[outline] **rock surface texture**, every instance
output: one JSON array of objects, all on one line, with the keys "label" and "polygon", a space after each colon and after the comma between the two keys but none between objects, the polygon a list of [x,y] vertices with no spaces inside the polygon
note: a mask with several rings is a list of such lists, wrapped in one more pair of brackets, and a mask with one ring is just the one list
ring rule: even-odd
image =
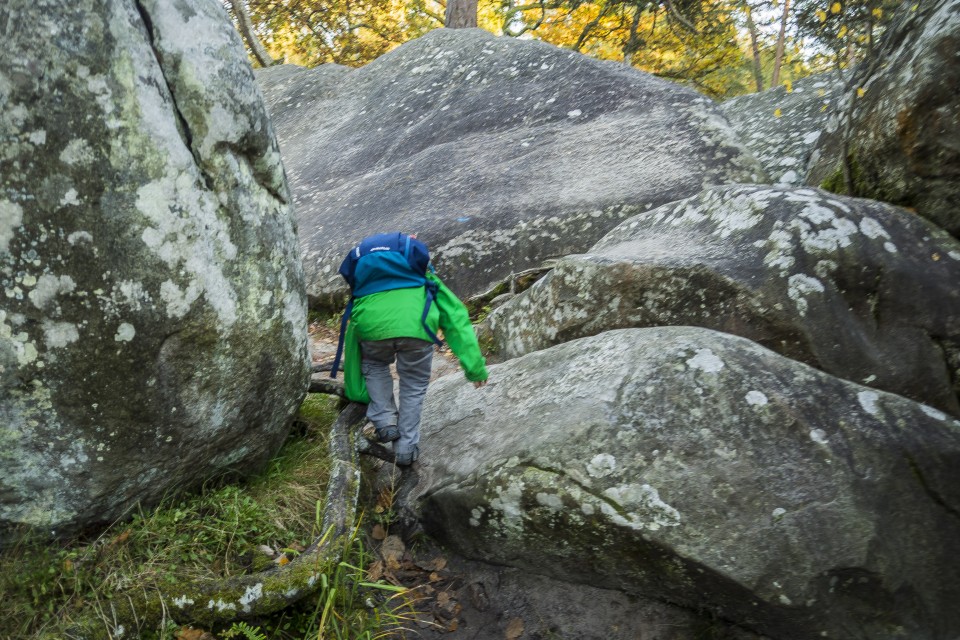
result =
[{"label": "rock surface texture", "polygon": [[598,61],[542,42],[502,38],[474,29],[437,29],[357,70],[272,68],[259,72],[289,175],[299,219],[308,292],[314,306],[339,305],[346,286],[336,272],[344,253],[366,234],[392,230],[415,232],[429,244],[441,277],[462,297],[480,293],[510,274],[572,252],[583,251],[626,216],[691,195],[707,185],[764,180],[763,172],[710,99],[620,64]]},{"label": "rock surface texture", "polygon": [[9,41],[0,54],[0,244],[0,531],[22,525],[60,534],[116,518],[139,501],[154,502],[171,488],[197,484],[218,473],[250,471],[278,447],[307,385],[306,300],[288,191],[274,135],[242,46],[223,8],[216,2],[184,0],[6,2],[0,8]]},{"label": "rock surface texture", "polygon": [[876,55],[856,69],[841,106],[839,127],[836,135],[822,138],[820,158],[811,168],[808,181],[834,190],[902,205],[916,210],[917,214],[929,219],[955,236],[960,237],[960,67],[960,0],[933,0],[929,2],[906,3],[901,6],[902,13],[886,33]]},{"label": "rock surface texture", "polygon": [[806,183],[807,169],[813,149],[822,135],[829,131],[835,131],[838,125],[837,104],[843,93],[845,78],[841,73],[826,73],[802,79],[793,84],[789,91],[785,85],[762,92],[744,95],[724,102],[720,105],[725,115],[761,164],[774,183],[786,185],[802,185]]},{"label": "rock surface texture", "polygon": [[960,633],[960,563],[960,464],[960,423],[939,411],[897,396],[849,383],[773,353],[745,339],[696,327],[614,330],[493,366],[490,383],[479,391],[455,375],[435,382],[426,401],[418,505],[427,530],[466,555],[607,588],[621,589],[703,611],[777,639],[844,638],[949,639]]},{"label": "rock surface texture", "polygon": [[562,342],[616,328],[673,325],[695,325],[743,336],[778,352],[849,380],[904,395],[960,416],[960,243],[928,222],[897,207],[878,202],[835,195],[815,189],[740,185],[710,189],[695,197],[640,214],[611,231],[586,254],[563,257],[551,273],[522,294],[490,314],[482,328],[501,356],[510,358]]}]

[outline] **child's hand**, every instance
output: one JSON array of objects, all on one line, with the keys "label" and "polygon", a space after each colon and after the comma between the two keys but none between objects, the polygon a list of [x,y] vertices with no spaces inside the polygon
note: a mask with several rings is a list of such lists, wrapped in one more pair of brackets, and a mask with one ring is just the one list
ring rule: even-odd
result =
[{"label": "child's hand", "polygon": [[476,388],[480,388],[486,385],[487,384],[487,380],[482,380],[484,381],[479,381],[473,382],[474,387]]}]

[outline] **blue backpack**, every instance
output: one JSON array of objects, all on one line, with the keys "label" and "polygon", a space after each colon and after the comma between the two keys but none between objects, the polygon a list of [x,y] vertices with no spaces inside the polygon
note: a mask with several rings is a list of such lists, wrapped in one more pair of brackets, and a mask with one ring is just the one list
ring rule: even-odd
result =
[{"label": "blue backpack", "polygon": [[442,342],[427,325],[427,316],[437,293],[437,285],[426,278],[427,271],[433,271],[427,246],[422,242],[404,233],[389,233],[370,236],[364,239],[346,255],[338,271],[350,287],[352,296],[344,312],[341,324],[337,351],[331,372],[331,378],[335,378],[342,358],[346,328],[355,299],[375,293],[402,288],[426,287],[427,292],[425,305],[421,318],[421,322],[426,332],[435,343],[442,346]]}]

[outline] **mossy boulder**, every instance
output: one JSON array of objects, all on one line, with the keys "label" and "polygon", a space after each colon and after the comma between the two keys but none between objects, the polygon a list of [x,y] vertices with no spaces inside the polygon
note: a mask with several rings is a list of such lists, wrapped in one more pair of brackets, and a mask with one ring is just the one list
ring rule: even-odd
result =
[{"label": "mossy boulder", "polygon": [[637,216],[615,228],[585,254],[566,256],[547,277],[486,317],[481,334],[494,343],[498,355],[507,359],[562,342],[616,328],[690,324],[743,336],[785,355],[846,379],[909,397],[960,416],[960,242],[930,223],[899,208],[879,202],[833,195],[816,189],[739,185],[709,189],[697,196]]},{"label": "mossy boulder", "polygon": [[955,236],[960,237],[960,70],[956,55],[960,47],[960,3],[955,0],[932,0],[928,2],[905,3],[872,57],[857,66],[839,106],[839,126],[834,134],[821,139],[807,179],[809,184],[827,186],[840,192],[886,201],[911,208]]},{"label": "mossy boulder", "polygon": [[0,237],[0,536],[21,525],[57,535],[116,518],[138,502],[151,503],[168,492],[228,472],[245,473],[259,466],[281,443],[307,385],[306,302],[289,193],[272,129],[239,38],[219,3],[193,0],[124,2],[83,0],[44,3],[11,0],[2,9],[9,40],[0,57]]},{"label": "mossy boulder", "polygon": [[743,338],[692,326],[610,331],[543,350],[492,367],[489,385],[479,390],[453,376],[435,381],[425,403],[420,480],[412,499],[428,532],[469,557],[671,602],[779,639],[848,638],[947,640],[960,634],[960,470],[960,423],[941,412],[901,397],[847,382],[781,356]]},{"label": "mossy boulder", "polygon": [[299,218],[308,291],[312,306],[340,308],[346,285],[336,272],[343,255],[364,235],[393,230],[415,232],[429,245],[441,278],[463,298],[481,293],[510,275],[539,265],[547,259],[586,249],[617,223],[636,212],[697,193],[705,185],[764,180],[763,172],[711,99],[619,63],[598,60],[539,41],[495,37],[479,29],[438,29],[401,46],[358,69],[273,67],[258,72],[277,131]]}]

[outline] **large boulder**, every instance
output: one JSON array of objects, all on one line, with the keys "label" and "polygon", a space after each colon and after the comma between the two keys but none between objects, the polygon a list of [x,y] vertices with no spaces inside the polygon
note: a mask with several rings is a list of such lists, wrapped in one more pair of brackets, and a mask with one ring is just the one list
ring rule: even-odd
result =
[{"label": "large boulder", "polygon": [[839,196],[814,189],[740,185],[707,190],[695,197],[641,214],[615,228],[585,254],[563,257],[551,273],[488,317],[483,331],[503,357],[510,358],[558,343],[616,328],[667,325],[697,325],[743,336],[785,355],[849,380],[901,394],[960,416],[960,242],[926,221],[896,207],[878,202]]},{"label": "large boulder", "polygon": [[960,49],[960,0],[932,0],[901,5],[901,13],[887,31],[874,56],[857,67],[841,105],[840,125],[833,136],[824,136],[819,142],[818,157],[811,167],[807,182],[841,192],[878,199],[908,207],[960,238],[960,66],[957,53]]},{"label": "large boulder", "polygon": [[837,101],[842,97],[846,74],[839,72],[828,72],[802,79],[788,87],[784,85],[765,91],[737,97],[721,103],[721,109],[747,146],[757,158],[774,183],[787,185],[805,185],[808,165],[813,151],[821,136],[837,128]]},{"label": "large boulder", "polygon": [[960,636],[960,423],[936,410],[895,395],[852,384],[783,357],[742,338],[691,326],[611,331],[544,350],[492,367],[490,382],[481,391],[452,375],[434,383],[425,403],[419,485],[411,496],[428,531],[465,556],[672,602],[754,630],[776,639],[846,638],[946,640]]},{"label": "large boulder", "polygon": [[308,294],[318,309],[339,302],[347,287],[336,272],[345,252],[366,234],[394,230],[415,232],[429,244],[441,277],[461,296],[478,294],[511,273],[538,265],[546,259],[584,250],[626,216],[660,204],[692,195],[707,185],[763,180],[762,171],[712,101],[694,92],[617,63],[600,61],[538,41],[496,38],[478,29],[437,29],[356,70],[272,68],[259,72],[294,194],[303,247]]},{"label": "large boulder", "polygon": [[0,260],[0,533],[22,525],[60,534],[118,517],[139,501],[153,503],[173,488],[194,485],[226,471],[245,473],[261,464],[281,443],[308,382],[305,293],[289,194],[272,129],[241,44],[222,6],[206,0],[62,1],[5,0],[0,15],[8,36],[0,55]]}]

